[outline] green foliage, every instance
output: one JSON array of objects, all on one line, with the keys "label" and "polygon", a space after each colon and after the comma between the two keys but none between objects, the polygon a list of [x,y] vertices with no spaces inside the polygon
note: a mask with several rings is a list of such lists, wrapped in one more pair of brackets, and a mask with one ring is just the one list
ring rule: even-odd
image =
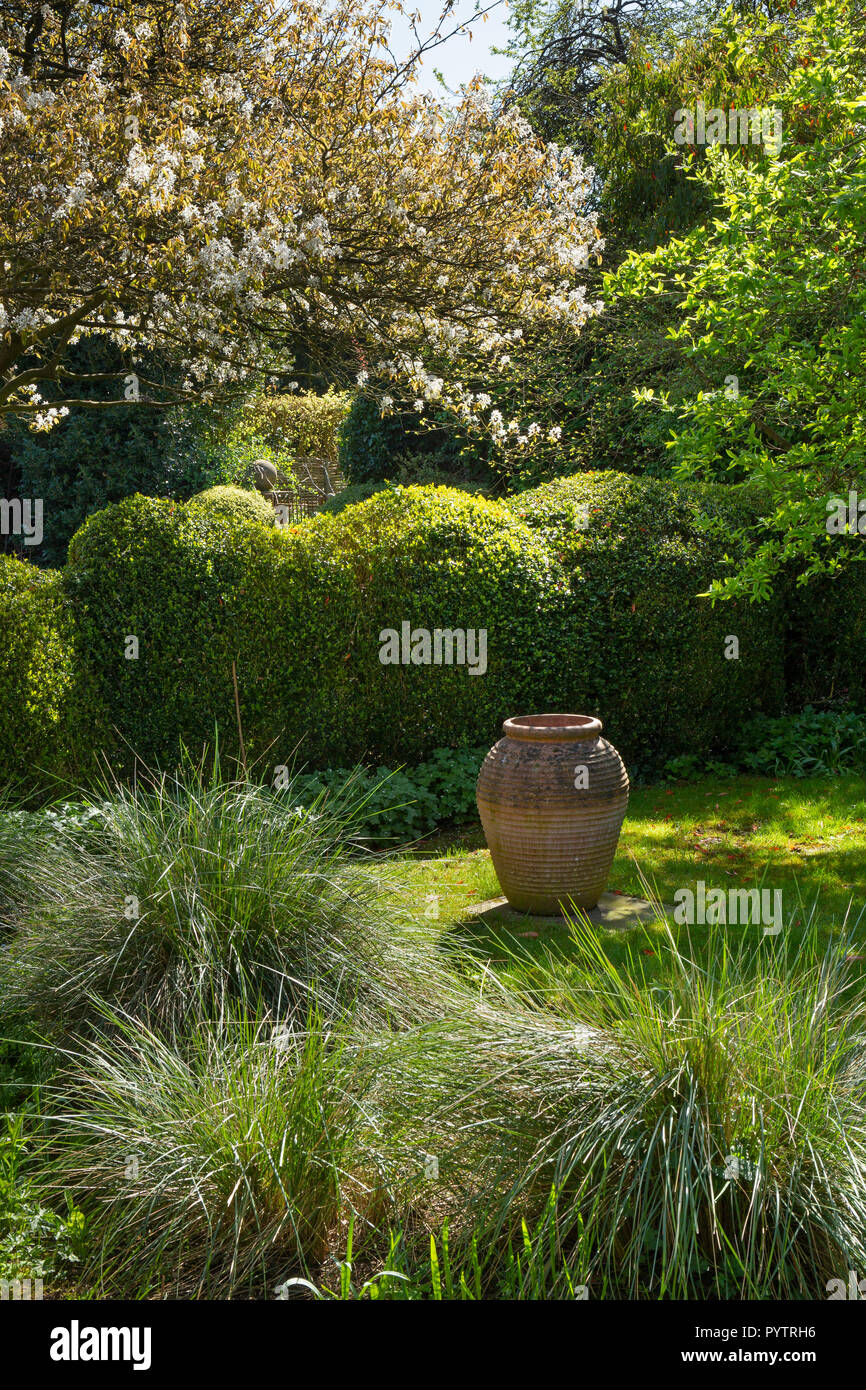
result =
[{"label": "green foliage", "polygon": [[190,509],[203,509],[208,512],[231,521],[244,519],[261,522],[266,525],[275,525],[276,516],[273,506],[258,492],[251,489],[225,485],[218,485],[195,495],[190,501]]},{"label": "green foliage", "polygon": [[358,1283],[354,1276],[353,1253],[354,1221],[350,1225],[345,1257],[338,1262],[339,1286],[317,1285],[302,1279],[287,1281],[309,1290],[316,1299],[346,1301],[480,1301],[486,1299],[505,1301],[543,1301],[564,1293],[571,1298],[587,1297],[580,1280],[581,1251],[575,1257],[573,1269],[558,1247],[555,1219],[554,1201],[531,1230],[525,1219],[516,1237],[482,1249],[477,1235],[460,1234],[456,1242],[448,1219],[437,1232],[431,1232],[426,1248],[418,1238],[401,1230],[390,1233],[383,1270]]},{"label": "green foliage", "polygon": [[839,537],[839,544],[851,545],[847,564],[826,574],[814,575],[807,584],[793,583],[788,592],[788,653],[786,662],[787,706],[794,711],[812,703],[820,705],[847,700],[857,708],[866,708],[866,567],[856,556],[857,537]]},{"label": "green foliage", "polygon": [[727,751],[723,762],[690,753],[668,761],[664,770],[668,776],[689,781],[709,774],[719,777],[732,777],[743,770],[773,776],[818,777],[837,776],[850,772],[862,772],[866,766],[866,716],[853,710],[831,710],[817,711],[808,706],[800,712],[773,718],[759,715],[747,722],[741,730],[740,742]]},{"label": "green foliage", "polygon": [[[731,745],[744,714],[780,712],[785,692],[782,672],[804,630],[793,624],[786,654],[783,596],[764,606],[715,607],[696,596],[740,561],[745,549],[729,537],[754,525],[764,501],[746,489],[670,484],[608,472],[582,474],[519,495],[506,505],[451,489],[392,487],[338,513],[285,529],[216,517],[198,506],[135,497],[91,518],[74,539],[62,585],[75,618],[75,693],[94,747],[104,748],[119,771],[132,771],[136,754],[148,765],[172,766],[182,742],[198,751],[218,733],[225,756],[240,758],[233,676],[235,666],[246,759],[266,782],[297,757],[308,767],[344,768],[358,762],[414,765],[435,749],[484,746],[498,738],[502,719],[520,709],[566,707],[598,714],[635,774],[645,775],[679,753],[712,755]],[[383,631],[401,632],[404,621],[415,628],[486,631],[487,670],[472,676],[469,665],[382,665]],[[139,637],[139,659],[124,657],[129,634]],[[739,658],[725,658],[727,637],[739,638]]]},{"label": "green foliage", "polygon": [[351,484],[327,500],[320,509],[324,513],[330,515],[336,515],[346,507],[367,499],[375,493],[383,491],[389,486],[385,481],[371,481],[365,483]]},{"label": "green foliage", "polygon": [[[707,587],[708,577],[726,573],[738,554],[724,539],[725,532],[755,522],[757,504],[748,494],[719,486],[688,487],[604,472],[558,480],[510,499],[507,507],[541,535],[568,575],[568,598],[561,608],[566,633],[565,652],[559,674],[559,704],[602,717],[606,732],[634,771],[645,773],[676,753],[698,749],[705,754],[729,745],[744,711],[778,713],[784,694],[784,617],[781,598],[765,609],[744,604],[715,608],[697,595]],[[731,660],[725,656],[728,636],[738,637],[739,656]]]},{"label": "green foliage", "polygon": [[[7,494],[44,500],[44,541],[38,549],[38,563],[53,566],[63,565],[69,540],[87,516],[131,493],[139,491],[150,495],[187,497],[209,484],[225,480],[220,442],[223,421],[205,407],[158,409],[121,400],[116,405],[96,408],[76,407],[48,433],[34,433],[21,421],[0,435],[0,446],[11,465],[12,483]],[[46,401],[83,396],[106,401],[123,394],[123,357],[120,350],[102,338],[87,338],[70,351],[70,368],[80,372],[121,372],[120,376],[105,382],[39,384]],[[140,364],[150,373],[162,374],[158,363]]]},{"label": "green foliage", "polygon": [[[510,493],[518,493],[557,477],[604,468],[632,474],[668,477],[673,464],[667,444],[671,412],[641,410],[634,398],[635,389],[665,391],[672,401],[681,399],[697,388],[698,380],[678,345],[668,337],[672,309],[668,298],[621,299],[587,322],[578,339],[549,337],[528,345],[528,356],[515,363],[504,382],[491,387],[490,394],[504,417],[538,424],[542,430],[530,453],[498,448],[491,450],[491,470]],[[549,438],[551,429],[560,431],[558,438]]]},{"label": "green foliage", "polygon": [[[511,486],[519,488],[580,469],[609,466],[628,472],[736,481],[755,476],[771,490],[775,532],[744,562],[743,581],[728,575],[725,591],[761,595],[793,562],[810,577],[852,557],[823,535],[825,501],[863,479],[862,415],[862,99],[866,61],[862,16],[855,5],[734,4],[722,17],[713,5],[693,14],[661,4],[634,27],[621,15],[625,48],[597,42],[598,63],[571,62],[597,22],[581,2],[540,7],[530,0],[513,14],[517,51],[525,53],[523,104],[546,133],[579,145],[596,171],[606,276],[587,268],[588,297],[606,304],[573,344],[545,337],[494,394],[503,415],[530,418],[563,431],[559,444],[544,445],[516,469],[507,458],[498,463]],[[732,147],[675,144],[676,114],[699,103],[725,111],[773,107],[782,113],[784,143],[778,159],[761,141]]]},{"label": "green foliage", "polygon": [[[73,540],[64,580],[76,613],[80,663],[93,685],[91,716],[116,767],[131,768],[136,751],[149,765],[174,763],[182,737],[192,749],[211,744],[217,727],[225,754],[239,755],[232,669],[235,662],[247,754],[259,758],[285,730],[291,747],[308,733],[320,758],[341,724],[343,680],[335,669],[346,648],[338,590],[316,534],[307,526],[286,531],[247,520],[229,521],[197,508],[135,496],[90,519]],[[125,660],[126,634],[139,636],[139,660]]]},{"label": "green foliage", "polygon": [[269,460],[277,469],[279,490],[286,491],[298,487],[294,465],[298,459],[311,458],[324,461],[333,473],[337,468],[337,437],[339,428],[349,409],[351,395],[330,390],[323,394],[274,395],[258,397],[235,413],[221,441],[220,456],[220,479],[248,487],[253,481],[252,463],[261,459]]},{"label": "green foliage", "polygon": [[[0,1114],[0,1280],[42,1279],[45,1283],[42,1296],[49,1297],[57,1291],[50,1286],[55,1282],[69,1280],[72,1265],[79,1261],[83,1245],[84,1218],[79,1208],[70,1202],[65,1218],[43,1203],[36,1186],[26,1175],[28,1148],[25,1133],[25,1115],[20,1112]],[[31,1298],[36,1296],[31,1286]]]},{"label": "green foliage", "polygon": [[[486,442],[470,436],[449,413],[428,407],[422,411],[406,408],[383,412],[379,400],[370,389],[356,393],[339,433],[339,456],[341,469],[349,484],[363,484],[388,479],[412,484],[433,481],[427,474],[435,471],[438,481],[479,481],[490,475],[485,463],[488,453]],[[381,393],[387,393],[391,384],[381,383]]]},{"label": "green foliage", "polygon": [[[0,1111],[22,1110],[31,1105],[39,1106],[39,1087],[50,1078],[51,1071],[57,1060],[55,1055],[29,1020],[7,1019],[0,1042]],[[3,942],[8,947],[8,938]]]},{"label": "green foliage", "polygon": [[[412,761],[436,747],[477,745],[496,735],[507,710],[543,699],[554,688],[557,658],[558,597],[563,576],[539,539],[501,504],[445,488],[395,488],[378,494],[336,516],[317,519],[312,528],[327,542],[333,567],[352,603],[345,616],[342,656],[348,682],[352,756]],[[401,632],[404,623],[431,633],[438,629],[486,632],[487,656],[484,674],[472,675],[468,664],[383,664],[380,658],[385,630]]]},{"label": "green foliage", "polygon": [[[200,979],[213,980],[214,946],[237,923],[235,964],[254,986],[205,1009],[195,989],[170,1029],[156,1026],[152,1011],[88,1001],[94,1031],[67,1051],[46,1092],[53,1102],[31,1165],[20,1118],[0,1141],[0,1277],[44,1276],[99,1297],[290,1297],[451,1300],[583,1298],[814,1299],[866,1259],[863,999],[849,936],[836,930],[826,950],[787,919],[778,938],[714,927],[700,945],[658,923],[612,960],[596,929],[574,922],[561,955],[551,938],[538,958],[498,937],[494,960],[445,955],[434,932],[402,938],[386,905],[389,890],[407,886],[376,858],[345,901],[361,933],[337,944],[315,901],[332,888],[333,861],[321,865],[303,902],[297,860],[272,858],[297,797],[297,783],[278,795],[196,776],[158,787],[162,803],[137,793],[94,804],[99,831],[69,807],[58,808],[53,835],[68,826],[78,853],[75,881],[54,848],[54,878],[85,941],[65,992],[44,982],[33,1003],[86,985],[94,937],[84,886],[120,860],[150,883],[146,919],[169,963],[165,989],[186,993],[167,942],[199,912],[220,909],[190,957]],[[268,1012],[252,976],[275,962],[289,992],[304,978],[316,984]],[[126,931],[104,936],[112,982],[125,974]],[[333,1014],[324,983],[334,971],[345,984],[346,1013]],[[68,1220],[50,1210],[45,1195],[76,1194]],[[436,1156],[438,1182],[428,1182],[427,1157]]]},{"label": "green foliage", "polygon": [[348,507],[365,500],[377,493],[404,486],[449,486],[472,495],[485,496],[490,488],[479,482],[463,481],[449,477],[445,472],[418,457],[403,455],[395,459],[387,481],[372,481],[365,483],[351,484],[326,501],[320,509],[325,514],[336,515]]},{"label": "green foliage", "polygon": [[[715,606],[699,595],[748,555],[742,536],[754,528],[765,504],[759,491],[668,483],[604,471],[560,480],[501,503],[452,489],[391,487],[339,512],[286,529],[218,516],[200,506],[135,497],[92,517],[74,539],[63,578],[28,587],[34,570],[7,560],[14,596],[29,616],[43,589],[56,599],[38,646],[6,649],[7,681],[34,753],[55,768],[71,757],[65,727],[86,728],[91,752],[104,749],[119,773],[133,771],[136,755],[148,766],[173,766],[182,743],[198,752],[218,735],[225,756],[241,758],[232,666],[236,672],[245,757],[264,781],[297,758],[310,769],[420,762],[435,749],[480,747],[497,739],[503,718],[521,709],[565,707],[598,714],[635,774],[644,776],[681,753],[714,756],[733,745],[744,715],[782,711],[786,673],[802,687],[801,652],[810,651],[810,685],[826,700],[841,668],[832,645],[819,646],[824,624],[846,623],[847,588],[838,590],[808,623],[784,618],[790,594],[779,594],[770,605]],[[416,628],[486,631],[487,670],[474,676],[469,665],[381,663],[384,631]],[[856,643],[845,650],[846,685],[854,692],[865,666]],[[24,661],[45,662],[53,640],[64,659],[36,680]],[[6,752],[9,767],[22,767],[22,739],[15,735]],[[139,637],[139,659],[126,659],[128,636]],[[724,656],[731,635],[739,640],[738,658]]]},{"label": "green foliage", "polygon": [[[254,523],[226,524],[187,507],[136,497],[90,519],[74,539],[65,578],[78,623],[80,659],[96,692],[98,728],[117,730],[109,752],[128,767],[134,750],[148,765],[176,759],[180,738],[192,749],[212,741],[216,723],[226,753],[239,754],[231,666],[236,662],[246,752],[251,761],[266,756],[268,766],[291,763],[295,750],[311,766],[338,766],[364,759],[413,761],[436,747],[478,744],[497,735],[501,721],[514,707],[537,703],[555,689],[557,602],[561,577],[541,542],[501,505],[451,490],[408,488],[381,493],[335,517],[321,516],[299,527],[268,531]],[[487,674],[472,677],[467,666],[383,666],[380,631],[406,622],[418,627],[487,630],[489,655]],[[139,660],[124,660],[126,633],[139,636]]]},{"label": "green foliage", "polygon": [[320,458],[335,466],[338,460],[338,434],[352,403],[352,393],[329,390],[322,395],[306,392],[290,395],[260,397],[245,410],[245,417],[253,421],[258,435],[281,458],[303,456]]},{"label": "green foliage", "polygon": [[743,731],[743,765],[750,770],[771,775],[818,776],[837,775],[851,771],[862,771],[866,763],[866,716],[853,712],[816,711],[809,706],[799,714],[777,719],[759,717],[749,723]]},{"label": "green foliage", "polygon": [[724,60],[717,74],[700,74],[684,103],[694,94],[728,100],[727,74],[737,73],[737,106],[773,105],[782,113],[783,143],[777,158],[768,149],[713,145],[702,161],[679,147],[720,209],[718,218],[650,254],[630,256],[606,288],[615,299],[671,294],[677,299],[670,333],[702,379],[701,389],[679,402],[644,391],[645,409],[660,407],[670,419],[669,446],[677,474],[705,479],[725,471],[758,481],[769,496],[769,529],[733,572],[715,582],[714,593],[763,599],[792,569],[805,578],[836,572],[856,556],[856,537],[827,534],[827,500],[862,486],[866,456],[863,434],[864,400],[864,189],[866,172],[863,136],[866,35],[860,6],[821,0],[781,22],[761,16],[720,23],[714,43]]},{"label": "green foliage", "polygon": [[476,783],[481,764],[488,751],[487,745],[472,749],[437,749],[427,761],[417,766],[393,770],[385,766],[365,771],[339,768],[298,775],[295,784],[296,794],[303,804],[310,804],[327,795],[340,794],[351,777],[359,806],[358,834],[365,839],[406,843],[432,831],[443,824],[476,818]]},{"label": "green foliage", "polygon": [[69,708],[74,678],[73,628],[59,573],[40,571],[35,565],[0,554],[0,751],[0,785],[9,781],[24,790],[48,783],[51,778],[68,774],[73,755],[74,732]]}]

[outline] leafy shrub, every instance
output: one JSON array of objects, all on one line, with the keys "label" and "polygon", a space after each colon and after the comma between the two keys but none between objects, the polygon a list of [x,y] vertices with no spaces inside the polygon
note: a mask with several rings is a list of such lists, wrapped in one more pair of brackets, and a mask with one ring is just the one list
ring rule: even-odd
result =
[{"label": "leafy shrub", "polygon": [[399,409],[383,414],[377,397],[369,391],[356,393],[339,433],[339,457],[342,473],[351,485],[394,479],[398,462],[407,483],[429,481],[417,474],[432,467],[442,477],[452,481],[465,478],[483,478],[488,472],[484,465],[487,447],[484,440],[471,439],[456,419],[444,411]]},{"label": "leafy shrub", "polygon": [[789,775],[800,777],[836,775],[866,769],[866,716],[853,710],[817,711],[808,706],[801,712],[773,718],[759,715],[743,726],[739,743],[727,752],[724,762],[692,754],[682,755],[665,763],[665,773],[671,777],[686,780],[700,778],[707,774],[719,777],[731,777],[744,770],[770,776]]},{"label": "leafy shrub", "polygon": [[[754,490],[670,483],[603,471],[559,480],[501,503],[454,489],[392,486],[338,512],[285,528],[223,518],[199,505],[134,497],[90,518],[73,540],[61,588],[74,619],[73,703],[94,747],[103,748],[118,772],[132,771],[137,756],[149,766],[173,766],[182,742],[198,751],[218,737],[227,757],[240,757],[234,666],[247,761],[269,782],[276,767],[299,760],[310,769],[418,762],[435,749],[488,745],[499,736],[502,718],[521,710],[566,707],[599,715],[635,775],[646,777],[682,753],[716,757],[736,745],[744,718],[782,710],[786,664],[785,592],[765,603],[711,603],[698,595],[737,562],[742,543],[729,536],[756,523],[762,504]],[[466,665],[382,664],[383,631],[416,628],[486,631],[486,672],[473,676]],[[130,634],[139,637],[139,659],[125,659]]]},{"label": "leafy shrub", "polygon": [[267,525],[274,525],[276,520],[273,506],[259,492],[235,486],[219,485],[195,495],[190,501],[190,508],[201,508],[230,520],[244,519],[262,522]]},{"label": "leafy shrub", "polygon": [[866,764],[866,716],[852,711],[816,711],[808,706],[801,714],[774,719],[759,716],[743,729],[742,765],[751,770],[769,775],[822,776],[863,769]]},{"label": "leafy shrub", "polygon": [[[350,726],[340,740],[354,759],[415,761],[437,747],[477,745],[495,736],[510,709],[549,698],[555,688],[558,659],[560,570],[537,537],[500,504],[447,488],[397,488],[380,493],[334,517],[316,517],[309,530],[328,546],[329,562],[349,600],[345,615],[341,657],[346,680]],[[486,632],[486,671],[472,676],[469,664],[382,664],[383,632],[404,632],[403,624],[432,634],[436,629]]]},{"label": "leafy shrub", "polygon": [[[0,448],[8,455],[13,480],[10,495],[43,499],[44,509],[44,540],[35,557],[41,565],[60,566],[65,561],[69,540],[87,516],[134,492],[185,498],[212,483],[232,480],[223,471],[225,461],[220,439],[231,412],[181,407],[164,410],[120,401],[116,406],[95,409],[77,406],[47,434],[31,432],[23,422],[5,430]],[[117,372],[123,367],[122,351],[105,339],[88,338],[73,348],[70,363],[74,371]],[[84,394],[101,400],[123,395],[123,376],[105,382],[42,384],[41,391],[47,401]],[[144,364],[146,374],[158,379],[164,368],[153,362]]]},{"label": "leafy shrub", "polygon": [[283,457],[310,456],[323,459],[336,467],[338,460],[338,439],[339,431],[349,412],[352,400],[351,393],[329,390],[323,395],[307,392],[289,395],[259,397],[244,413],[255,423],[256,431],[266,444]]},{"label": "leafy shrub", "polygon": [[398,456],[393,460],[387,481],[372,481],[365,483],[351,484],[326,501],[320,509],[326,514],[335,515],[343,511],[345,507],[364,501],[375,494],[399,486],[448,486],[473,495],[485,495],[490,489],[480,482],[460,481],[431,465],[426,459],[422,461],[412,456]]},{"label": "leafy shrub", "polygon": [[[332,768],[314,772],[299,772],[291,778],[291,798],[305,808],[344,802],[346,786],[350,786],[353,806],[352,840],[405,843],[449,823],[476,819],[475,790],[479,768],[488,750],[487,745],[471,749],[437,749],[425,763],[412,767]],[[76,843],[97,849],[113,812],[111,799],[100,802],[60,802],[41,811],[5,810],[0,803],[0,926],[9,922],[24,900],[27,877],[21,865],[32,865],[35,850],[50,856]],[[35,878],[38,871],[32,867],[29,878]]]},{"label": "leafy shrub", "polygon": [[[417,759],[436,747],[479,744],[494,735],[508,712],[555,689],[557,570],[540,541],[501,505],[444,489],[400,489],[376,496],[334,517],[320,516],[297,528],[267,530],[253,523],[227,525],[194,509],[136,497],[90,519],[71,545],[66,580],[78,623],[80,657],[101,704],[100,726],[119,730],[109,750],[117,765],[131,767],[134,749],[146,763],[163,765],[176,758],[180,740],[197,749],[213,740],[215,723],[227,754],[239,752],[231,666],[236,663],[246,753],[251,760],[267,755],[269,766],[291,763],[295,749],[310,766]],[[382,666],[380,630],[400,628],[404,621],[430,628],[487,629],[489,655],[486,675],[472,677],[465,666]],[[125,635],[139,636],[139,660],[124,660]]]},{"label": "leafy shrub", "polygon": [[32,564],[0,554],[0,783],[15,783],[20,790],[29,790],[69,773],[73,758],[73,732],[69,715],[69,698],[75,675],[72,622],[65,601],[60,573],[42,571]]},{"label": "leafy shrub", "polygon": [[472,749],[437,749],[429,760],[417,766],[393,770],[383,766],[366,772],[339,768],[298,775],[296,782],[296,794],[303,804],[312,804],[325,795],[339,794],[351,777],[359,810],[358,834],[366,839],[405,843],[430,832],[440,825],[453,821],[459,822],[476,816],[476,786],[479,769],[489,748],[485,746]]},{"label": "leafy shrub", "polygon": [[383,481],[371,481],[364,483],[350,484],[323,503],[321,510],[324,514],[335,515],[341,512],[344,508],[366,500],[378,492],[386,490],[390,484]]},{"label": "leafy shrub", "polygon": [[[568,635],[559,684],[560,697],[574,710],[601,715],[609,736],[631,765],[645,770],[680,752],[699,750],[704,754],[730,745],[744,713],[778,712],[783,698],[784,618],[781,597],[760,605],[726,604],[714,607],[698,596],[712,577],[726,572],[735,555],[725,533],[732,525],[757,518],[757,504],[747,494],[717,485],[686,486],[609,472],[589,473],[549,483],[511,498],[507,507],[542,536],[569,575],[568,598],[564,605]],[[729,636],[739,639],[738,659],[726,659]]]},{"label": "leafy shrub", "polygon": [[[64,579],[75,611],[81,664],[93,686],[94,717],[106,731],[102,740],[116,768],[131,769],[136,752],[151,766],[176,762],[181,738],[197,750],[212,742],[217,728],[226,754],[239,755],[232,668],[235,662],[247,754],[257,758],[286,730],[293,746],[311,729],[316,754],[326,747],[329,734],[340,727],[345,680],[334,671],[345,650],[345,608],[338,604],[334,573],[324,561],[308,525],[288,532],[244,519],[231,522],[210,512],[137,496],[89,519],[73,540]],[[124,659],[126,634],[139,636],[139,660]]]},{"label": "leafy shrub", "polygon": [[82,1252],[84,1218],[79,1208],[70,1204],[65,1218],[44,1203],[35,1183],[28,1178],[26,1171],[28,1148],[25,1132],[25,1115],[21,1113],[0,1114],[0,1281],[43,1279],[49,1283],[42,1295],[57,1294],[50,1286],[51,1282],[68,1279]]},{"label": "leafy shrub", "polygon": [[[826,534],[828,489],[859,488],[864,466],[860,422],[866,409],[866,382],[863,324],[866,307],[863,200],[866,160],[852,114],[859,109],[866,68],[861,6],[818,0],[791,9],[784,42],[776,11],[757,6],[749,16],[726,11],[707,44],[707,61],[684,73],[678,100],[687,108],[696,97],[742,110],[762,101],[769,90],[784,137],[783,153],[708,145],[701,160],[682,147],[682,156],[717,207],[717,216],[650,253],[630,256],[607,287],[606,300],[667,297],[672,285],[680,295],[669,330],[704,383],[703,388],[661,405],[671,420],[670,441],[679,475],[705,479],[725,460],[769,491],[774,524],[750,547],[742,565],[724,579],[726,596],[758,598],[794,568],[802,576],[829,572],[854,560],[857,541]],[[762,248],[760,275],[730,274],[759,244]],[[830,628],[825,642],[847,641],[848,633]],[[839,159],[838,149],[851,143],[851,158]],[[647,392],[647,409],[657,403]]]}]

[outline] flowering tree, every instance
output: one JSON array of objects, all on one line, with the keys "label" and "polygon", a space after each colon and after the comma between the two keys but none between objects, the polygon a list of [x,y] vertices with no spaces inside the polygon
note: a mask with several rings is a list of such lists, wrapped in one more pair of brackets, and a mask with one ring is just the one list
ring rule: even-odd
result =
[{"label": "flowering tree", "polygon": [[[241,393],[276,364],[285,372],[289,344],[301,342],[315,359],[372,353],[378,375],[391,375],[419,397],[440,400],[477,419],[486,403],[450,377],[453,363],[470,358],[491,373],[528,324],[551,320],[577,330],[592,311],[576,276],[601,249],[595,227],[584,215],[587,173],[571,153],[542,145],[515,111],[495,111],[478,86],[447,111],[415,88],[411,64],[397,64],[386,48],[391,0],[341,0],[326,9],[310,0],[0,0],[0,417],[15,412],[45,430],[72,404],[106,405],[106,401],[61,398],[73,375],[67,349],[83,335],[106,334],[129,353],[116,398],[160,403]],[[180,383],[170,386],[136,371],[137,355],[155,351],[181,365]],[[58,382],[60,398],[47,408],[39,387]]]}]

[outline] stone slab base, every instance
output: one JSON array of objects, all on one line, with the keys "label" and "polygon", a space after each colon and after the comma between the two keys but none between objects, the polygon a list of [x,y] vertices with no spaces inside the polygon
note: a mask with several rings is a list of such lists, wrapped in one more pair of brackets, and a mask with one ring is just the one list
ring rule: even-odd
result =
[{"label": "stone slab base", "polygon": [[[651,922],[655,920],[656,914],[652,904],[646,900],[620,893],[606,892],[601,897],[597,906],[585,914],[591,923],[608,929],[623,930],[632,928],[639,922]],[[538,915],[525,913],[510,906],[504,896],[475,904],[469,910],[468,915],[480,917],[489,922],[505,926],[559,927],[567,922],[563,915]],[[664,911],[672,916],[673,907],[662,905]]]}]

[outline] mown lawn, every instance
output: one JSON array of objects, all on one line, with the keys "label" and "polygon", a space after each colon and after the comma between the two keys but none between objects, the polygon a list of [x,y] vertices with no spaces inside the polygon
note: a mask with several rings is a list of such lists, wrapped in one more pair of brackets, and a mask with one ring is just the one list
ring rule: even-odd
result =
[{"label": "mown lawn", "polygon": [[[853,955],[866,945],[866,781],[858,775],[824,779],[742,777],[721,784],[717,778],[669,787],[633,789],[608,889],[646,898],[648,884],[660,903],[672,905],[677,888],[695,889],[699,879],[709,888],[752,887],[781,890],[785,933],[802,934],[811,920],[823,938],[843,930],[851,931]],[[502,946],[531,960],[553,949],[569,952],[569,927],[545,925],[528,916],[507,930],[490,928],[467,914],[472,904],[501,895],[480,827],[447,840],[441,838],[402,857],[400,868],[416,908],[474,941],[500,969],[506,968]],[[641,974],[653,975],[653,940],[663,929],[661,923],[597,932],[610,958],[623,968],[640,956]],[[667,915],[675,935],[687,932],[698,950],[710,929],[703,925],[679,926]],[[761,926],[728,927],[729,931],[763,934]]]}]

